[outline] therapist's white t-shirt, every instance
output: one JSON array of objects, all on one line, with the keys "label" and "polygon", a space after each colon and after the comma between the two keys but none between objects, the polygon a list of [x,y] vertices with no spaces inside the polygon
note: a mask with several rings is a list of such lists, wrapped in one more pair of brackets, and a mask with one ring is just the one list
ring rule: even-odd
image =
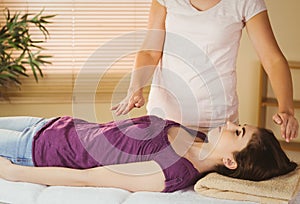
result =
[{"label": "therapist's white t-shirt", "polygon": [[159,3],[166,7],[167,13],[165,24],[166,28],[166,35],[162,59],[154,74],[147,109],[148,114],[152,114],[167,119],[173,120],[188,126],[213,127],[222,124],[227,120],[238,121],[238,99],[236,91],[236,62],[241,35],[246,22],[251,18],[262,11],[267,10],[263,0],[222,0],[214,6],[207,10],[203,11],[197,10],[190,2],[190,0],[158,0]]}]

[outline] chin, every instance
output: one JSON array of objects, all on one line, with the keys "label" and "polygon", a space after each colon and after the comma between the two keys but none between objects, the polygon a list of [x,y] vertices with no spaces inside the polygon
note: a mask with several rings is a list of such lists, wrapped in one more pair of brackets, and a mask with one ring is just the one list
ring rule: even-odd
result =
[{"label": "chin", "polygon": [[217,145],[221,138],[221,133],[219,129],[219,127],[215,128],[209,131],[207,136],[208,138],[208,143],[215,146]]}]

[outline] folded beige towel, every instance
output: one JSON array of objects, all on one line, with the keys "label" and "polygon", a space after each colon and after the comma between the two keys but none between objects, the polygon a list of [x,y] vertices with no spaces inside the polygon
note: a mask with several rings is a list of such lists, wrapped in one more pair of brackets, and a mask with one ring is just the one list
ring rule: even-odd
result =
[{"label": "folded beige towel", "polygon": [[300,189],[299,182],[300,174],[300,170],[299,165],[296,170],[288,174],[278,177],[273,178],[265,181],[261,181],[257,182],[232,178],[228,177],[215,173],[211,173],[201,179],[196,183],[194,187],[195,191],[202,195],[216,198],[234,200],[245,201],[249,201],[268,204],[275,203],[277,204],[282,203],[288,203],[297,193]]}]

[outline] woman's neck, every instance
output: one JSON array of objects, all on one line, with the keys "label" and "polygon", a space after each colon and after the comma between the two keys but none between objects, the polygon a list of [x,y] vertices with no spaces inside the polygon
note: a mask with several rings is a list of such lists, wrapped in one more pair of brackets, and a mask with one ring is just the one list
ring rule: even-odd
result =
[{"label": "woman's neck", "polygon": [[196,142],[191,147],[185,157],[189,160],[200,173],[202,173],[214,171],[215,167],[219,164],[222,164],[221,156],[215,151],[214,150],[215,148],[209,143],[200,143]]},{"label": "woman's neck", "polygon": [[170,142],[172,147],[177,154],[182,157],[184,157],[189,160],[200,173],[204,173],[206,172],[213,171],[215,166],[216,166],[218,160],[216,155],[213,150],[214,149],[212,145],[208,143],[204,143],[202,140],[191,135],[187,131],[182,128],[178,127],[173,127],[168,130],[168,138]]}]

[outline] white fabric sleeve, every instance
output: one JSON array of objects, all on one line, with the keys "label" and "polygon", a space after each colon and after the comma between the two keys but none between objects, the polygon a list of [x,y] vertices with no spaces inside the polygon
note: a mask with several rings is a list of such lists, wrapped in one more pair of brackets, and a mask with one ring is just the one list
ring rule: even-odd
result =
[{"label": "white fabric sleeve", "polygon": [[166,1],[168,0],[156,0],[157,2],[164,6],[166,6]]},{"label": "white fabric sleeve", "polygon": [[246,22],[259,13],[263,11],[267,10],[267,8],[265,4],[264,0],[244,0],[244,2],[242,6],[242,15],[244,19],[245,23]]}]

